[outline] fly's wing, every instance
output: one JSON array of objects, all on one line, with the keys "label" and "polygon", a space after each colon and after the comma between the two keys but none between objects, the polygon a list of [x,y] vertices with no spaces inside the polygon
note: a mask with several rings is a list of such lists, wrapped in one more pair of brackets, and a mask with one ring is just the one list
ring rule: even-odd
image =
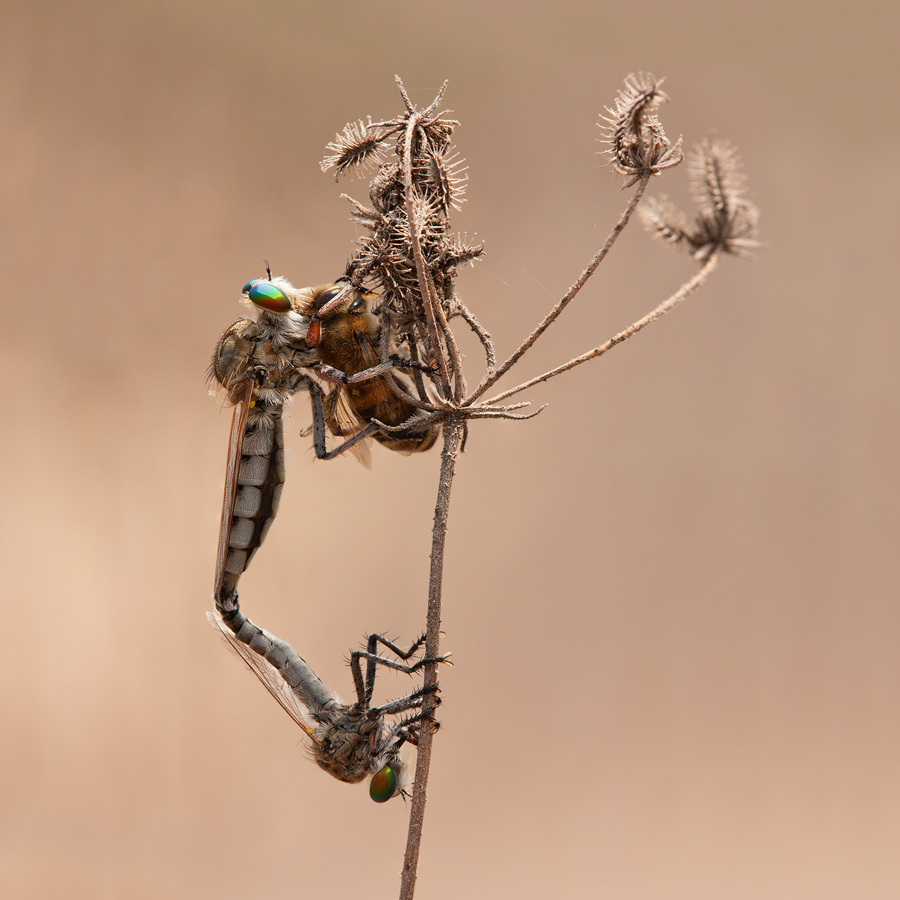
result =
[{"label": "fly's wing", "polygon": [[213,627],[224,639],[230,649],[238,655],[278,703],[302,730],[311,743],[315,723],[309,711],[285,680],[277,669],[243,643],[236,639],[217,611],[207,612],[207,617]]},{"label": "fly's wing", "polygon": [[[355,414],[349,403],[343,386],[338,385],[327,394],[324,400],[323,406],[327,425],[334,435],[346,438],[351,437],[366,427]],[[363,439],[350,447],[349,451],[366,469],[371,468],[371,458],[370,439]]]},{"label": "fly's wing", "polygon": [[243,396],[236,405],[234,411],[228,449],[222,513],[220,527],[215,573],[214,594],[216,598],[220,597],[224,582],[234,516],[235,502],[238,490],[238,480],[243,442],[249,408],[252,401],[252,385],[247,381]]},{"label": "fly's wing", "polygon": [[267,399],[259,394],[248,380],[242,396],[237,401],[229,445],[225,490],[216,568],[215,597],[218,604],[235,591],[238,579],[263,541],[277,512],[285,477],[283,427],[282,420],[283,400],[278,397]]}]

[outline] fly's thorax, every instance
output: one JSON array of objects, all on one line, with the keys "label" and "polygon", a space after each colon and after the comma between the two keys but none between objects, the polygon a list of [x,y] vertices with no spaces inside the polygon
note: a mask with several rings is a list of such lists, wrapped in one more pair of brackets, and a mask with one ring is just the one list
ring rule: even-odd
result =
[{"label": "fly's thorax", "polygon": [[237,404],[244,395],[247,381],[252,382],[254,394],[274,404],[284,402],[297,391],[306,376],[306,369],[317,359],[316,354],[301,341],[295,347],[282,336],[279,341],[271,340],[272,331],[261,328],[261,320],[240,319],[227,328],[216,347],[210,370],[211,378],[228,391],[230,403]]},{"label": "fly's thorax", "polygon": [[320,767],[337,779],[347,783],[358,783],[370,777],[370,796],[377,802],[383,802],[405,791],[408,779],[404,761],[396,750],[383,745],[383,717],[362,711],[358,705],[349,707],[327,724],[320,725],[313,734],[313,758]]},{"label": "fly's thorax", "polygon": [[373,748],[380,734],[379,720],[368,717],[358,704],[319,715],[320,725],[315,730],[312,736],[314,747],[313,753],[316,763],[335,778],[348,783],[357,783],[372,774],[374,762]]},{"label": "fly's thorax", "polygon": [[259,340],[259,335],[255,323],[248,319],[238,319],[224,331],[215,349],[210,368],[210,376],[221,386],[230,392],[245,380]]}]

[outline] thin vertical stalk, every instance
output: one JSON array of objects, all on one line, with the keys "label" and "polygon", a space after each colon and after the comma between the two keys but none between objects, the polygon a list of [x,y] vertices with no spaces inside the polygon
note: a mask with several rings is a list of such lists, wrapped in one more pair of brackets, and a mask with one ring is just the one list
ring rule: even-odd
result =
[{"label": "thin vertical stalk", "polygon": [[[425,652],[427,658],[434,660],[440,656],[441,608],[444,554],[451,488],[464,427],[463,419],[451,418],[443,426],[444,442],[433,526]],[[422,728],[419,735],[415,780],[411,805],[408,837],[401,879],[400,900],[412,900],[415,890],[427,795],[427,784],[430,768],[433,733],[429,728]],[[424,686],[437,685],[437,663],[431,662],[425,668]],[[430,713],[435,707],[434,694],[427,694],[423,706],[423,712]]]}]

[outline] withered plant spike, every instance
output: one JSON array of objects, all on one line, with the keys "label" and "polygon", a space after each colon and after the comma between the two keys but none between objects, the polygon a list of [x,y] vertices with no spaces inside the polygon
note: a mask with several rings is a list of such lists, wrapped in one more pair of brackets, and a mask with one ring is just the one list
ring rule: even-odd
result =
[{"label": "withered plant spike", "polygon": [[686,246],[694,257],[702,262],[718,251],[749,258],[760,245],[757,239],[759,210],[746,196],[746,181],[736,149],[728,141],[707,139],[693,148],[688,162],[693,196],[699,208],[692,228],[688,226],[686,216],[665,198],[652,198],[642,212],[643,226],[656,237],[670,244]]},{"label": "withered plant spike", "polygon": [[649,197],[640,211],[641,216],[645,229],[655,238],[663,243],[676,244],[683,242],[692,243],[691,233],[688,231],[686,215],[663,195],[658,197]]},{"label": "withered plant spike", "polygon": [[704,283],[715,267],[718,261],[718,255],[714,252],[695,276],[685,283],[670,297],[645,316],[594,349],[559,366],[489,399],[485,405],[494,404],[569,370],[589,360],[602,355],[613,347],[623,342],[671,310]]},{"label": "withered plant spike", "polygon": [[390,129],[375,126],[370,122],[366,124],[360,121],[346,125],[342,133],[337,134],[334,140],[325,149],[332,152],[319,163],[324,172],[333,167],[336,169],[335,181],[350,168],[360,169],[380,162],[385,145],[385,139],[391,134]]},{"label": "withered plant spike", "polygon": [[681,162],[683,157],[681,137],[671,145],[657,116],[658,106],[670,98],[660,89],[663,79],[658,80],[650,73],[629,74],[612,108],[607,107],[608,116],[600,116],[604,142],[611,144],[608,153],[613,168],[617,173],[630,178],[624,187],[629,187],[643,177],[660,172]]}]

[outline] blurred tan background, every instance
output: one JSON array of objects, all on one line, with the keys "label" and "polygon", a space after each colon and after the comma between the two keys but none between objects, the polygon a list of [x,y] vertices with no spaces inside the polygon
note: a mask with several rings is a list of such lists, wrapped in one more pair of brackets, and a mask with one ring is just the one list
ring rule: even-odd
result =
[{"label": "blurred tan background", "polygon": [[[444,625],[456,665],[446,676],[417,897],[893,899],[900,895],[900,613],[900,427],[896,45],[896,4],[699,3],[591,4],[400,3],[96,2],[5,3],[0,21],[0,253],[4,285],[0,692],[0,895],[13,898],[395,897],[408,812],[327,778],[304,758],[296,729],[207,627],[229,414],[205,392],[204,371],[218,334],[239,314],[239,287],[262,272],[264,258],[300,286],[336,277],[358,236],[340,192],[366,200],[365,182],[336,183],[318,170],[325,143],[349,120],[398,112],[397,72],[421,106],[449,79],[446,104],[462,122],[456,140],[471,169],[468,202],[453,224],[486,243],[486,258],[458,280],[463,294],[507,354],[583,268],[627,199],[598,157],[596,118],[632,70],[667,75],[666,130],[692,144],[713,130],[740,146],[768,246],[753,263],[729,259],[690,303],[607,357],[527,394],[550,408],[529,424],[478,422],[457,472],[447,556]],[[246,611],[295,646],[345,698],[353,692],[343,657],[372,629],[410,638],[422,629],[438,452],[407,459],[377,448],[371,472],[349,460],[313,463],[303,396],[288,417],[288,485],[278,522],[242,584]],[[656,305],[695,269],[633,226],[579,300],[517,370],[524,378],[593,346]],[[651,186],[687,203],[685,167]],[[385,674],[381,696],[397,696],[408,683]]]}]

